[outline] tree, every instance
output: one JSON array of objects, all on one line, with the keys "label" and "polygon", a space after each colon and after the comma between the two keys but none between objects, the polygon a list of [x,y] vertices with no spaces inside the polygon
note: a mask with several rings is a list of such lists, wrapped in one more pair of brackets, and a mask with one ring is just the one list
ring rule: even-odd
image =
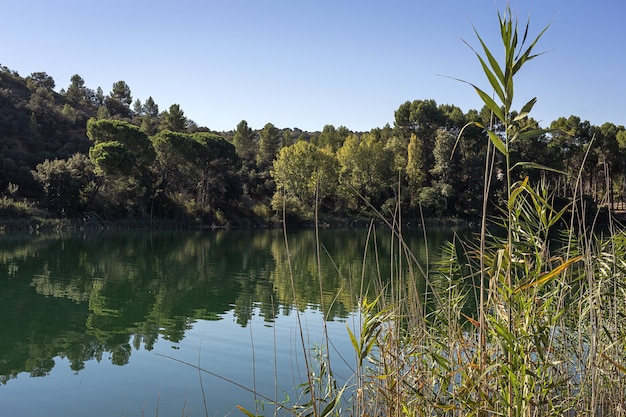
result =
[{"label": "tree", "polygon": [[61,110],[62,115],[66,118],[71,125],[75,125],[78,116],[76,110],[70,105],[66,103],[63,107],[62,112]]},{"label": "tree", "polygon": [[120,118],[124,118],[128,119],[131,115],[130,109],[127,105],[116,99],[108,96],[105,100],[105,106],[109,114],[113,117]]},{"label": "tree", "polygon": [[[97,167],[108,174],[139,175],[154,161],[154,150],[148,136],[137,127],[128,123],[116,120],[100,120],[90,119],[87,123],[87,136],[95,143],[89,153]],[[113,153],[102,152],[107,149]]]},{"label": "tree", "polygon": [[291,133],[291,129],[284,129],[280,145],[281,148],[289,146],[293,144],[293,141]]},{"label": "tree", "polygon": [[41,135],[39,131],[39,126],[35,112],[31,112],[29,123],[29,133],[32,140],[37,141],[41,139]]},{"label": "tree", "polygon": [[456,136],[446,129],[440,128],[435,132],[435,144],[433,154],[435,163],[433,167],[430,171],[433,177],[433,187],[437,194],[440,195],[443,205],[442,207],[433,207],[437,213],[448,214],[448,200],[454,196],[456,184],[455,172],[457,171],[456,166],[456,159],[452,153],[456,139]]},{"label": "tree", "polygon": [[393,170],[393,156],[390,151],[386,149],[382,141],[367,132],[360,136],[353,134],[348,135],[343,145],[337,152],[337,156],[340,166],[340,182],[344,193],[352,207],[356,207],[359,195],[365,198],[377,208],[388,198],[395,188],[396,182],[396,174]]},{"label": "tree", "polygon": [[335,194],[338,185],[337,158],[330,152],[304,141],[300,141],[292,145],[281,149],[273,163],[271,174],[275,181],[278,189],[273,200],[274,209],[278,211],[282,208],[283,196],[292,203],[287,206],[292,213],[303,219],[311,219],[316,202],[320,202],[325,198]]},{"label": "tree", "polygon": [[335,152],[340,148],[342,144],[349,132],[344,126],[340,126],[337,130],[333,125],[325,125],[321,133],[316,137],[315,142],[319,147],[328,149]]},{"label": "tree", "polygon": [[412,133],[426,137],[432,136],[436,129],[445,125],[445,120],[444,111],[436,104],[435,100],[420,100],[408,101],[402,104],[394,114],[395,118],[395,129],[399,131],[405,136],[409,136]]},{"label": "tree", "polygon": [[[461,135],[458,139],[454,152],[456,158],[458,154],[459,161],[456,165],[456,175],[458,182],[455,193],[457,197],[459,214],[474,217],[478,216],[482,207],[484,190],[484,177],[485,161],[487,154],[487,146],[488,140],[483,129],[472,123],[473,124],[466,125]],[[477,110],[469,110],[465,117],[465,123],[480,121],[480,116]],[[497,188],[493,186],[493,191]]]},{"label": "tree", "polygon": [[152,195],[150,169],[155,157],[155,151],[145,132],[141,131],[138,127],[122,121],[114,120],[102,120],[90,119],[87,124],[87,136],[95,143],[89,151],[89,156],[96,168],[96,173],[104,179],[102,190],[103,204],[108,206],[112,209],[125,215],[146,215],[146,203]]},{"label": "tree", "polygon": [[105,100],[105,104],[109,112],[112,116],[118,116],[122,118],[131,118],[131,113],[130,106],[132,102],[132,97],[130,87],[123,81],[119,81],[114,83],[111,91]]},{"label": "tree", "polygon": [[120,81],[114,83],[112,87],[112,91],[111,91],[109,96],[114,99],[122,103],[128,107],[131,105],[132,101],[131,89],[130,88],[125,81],[120,80]]},{"label": "tree", "polygon": [[621,171],[621,179],[619,189],[619,200],[621,204],[620,208],[624,210],[624,205],[626,197],[626,129],[620,126],[621,129],[616,133],[616,138],[618,145],[621,157],[622,164]]},{"label": "tree", "polygon": [[171,200],[182,206],[188,205],[190,199],[193,203],[192,211],[197,210],[199,214],[226,208],[234,206],[233,201],[239,199],[242,194],[236,173],[240,163],[235,151],[235,147],[220,136],[212,133],[206,132],[187,133],[165,130],[160,132],[152,138],[157,157],[157,169],[159,181],[157,188],[161,191]]},{"label": "tree", "polygon": [[444,122],[444,127],[454,132],[458,132],[465,124],[466,118],[462,110],[458,107],[454,105],[447,104],[443,104],[438,106],[442,114]]},{"label": "tree", "polygon": [[620,157],[619,146],[617,136],[619,132],[624,130],[624,126],[617,126],[611,122],[607,122],[593,129],[596,137],[595,145],[596,143],[595,151],[598,156],[598,177],[602,180],[598,182],[597,190],[602,190],[602,196],[605,204],[612,208],[614,203],[613,186],[613,176],[615,171],[620,172],[622,168],[623,164]]},{"label": "tree", "polygon": [[250,128],[245,120],[242,120],[237,126],[233,138],[233,143],[237,153],[243,161],[254,161],[257,153],[258,143],[254,131]]},{"label": "tree", "polygon": [[31,95],[26,107],[28,109],[35,114],[39,125],[41,128],[40,132],[45,136],[53,136],[57,129],[60,110],[56,105],[53,92],[43,88],[37,88]]},{"label": "tree", "polygon": [[420,100],[408,101],[402,104],[394,114],[395,118],[394,130],[398,136],[408,141],[413,133],[422,141],[424,169],[428,178],[431,177],[429,173],[432,168],[434,163],[433,156],[433,152],[435,137],[435,131],[440,127],[444,127],[446,123],[445,111],[452,112],[448,107],[438,107],[435,101],[431,100]]},{"label": "tree", "polygon": [[69,102],[76,105],[81,104],[85,102],[87,98],[87,90],[84,79],[78,74],[74,74],[70,80],[70,84],[68,87],[65,95]]},{"label": "tree", "polygon": [[179,104],[173,104],[169,107],[169,111],[164,111],[162,117],[160,129],[165,130],[169,130],[175,132],[182,132],[187,130],[188,121],[184,114],[184,113]]},{"label": "tree", "polygon": [[404,174],[406,169],[407,163],[407,151],[409,140],[396,136],[392,136],[386,141],[385,145],[385,149],[390,152],[393,156],[393,171],[397,173],[399,172]]},{"label": "tree", "polygon": [[45,72],[33,72],[27,79],[27,84],[32,91],[38,88],[43,88],[49,91],[53,90],[55,86],[55,80]]},{"label": "tree", "polygon": [[259,147],[259,151],[257,155],[257,164],[259,167],[268,168],[278,151],[280,146],[281,138],[279,129],[275,127],[272,123],[267,123],[260,132]]},{"label": "tree", "polygon": [[202,168],[199,186],[200,203],[214,210],[224,210],[234,205],[233,201],[238,201],[241,197],[242,192],[241,185],[237,172],[241,164],[240,160],[236,153],[234,145],[227,141],[219,135],[208,132],[198,132],[191,134],[192,139],[199,144],[196,154],[196,163]]},{"label": "tree", "polygon": [[[597,165],[597,154],[593,152],[587,152],[588,147],[591,146],[592,136],[592,125],[587,121],[583,121],[578,117],[573,115],[567,118],[561,117],[554,121],[550,125],[550,138],[547,146],[552,149],[552,153],[559,156],[552,162],[558,164],[554,167],[564,171],[572,178],[578,178],[580,168],[583,167],[581,180],[584,193],[590,195],[592,190],[592,184],[595,183],[595,168]],[[558,188],[562,197],[568,197],[572,195],[575,183],[564,182]]]},{"label": "tree", "polygon": [[156,134],[158,130],[158,126],[157,121],[153,120],[151,116],[148,114],[144,114],[141,119],[141,124],[140,126],[141,130],[145,132],[148,136],[152,136]]},{"label": "tree", "polygon": [[408,182],[410,194],[411,194],[411,204],[417,207],[419,191],[424,185],[426,180],[426,174],[424,170],[422,141],[418,139],[415,134],[411,134],[409,143],[407,149],[407,159],[406,174]]},{"label": "tree", "polygon": [[141,117],[145,114],[145,110],[143,105],[140,99],[136,99],[133,103],[133,112],[135,116]]},{"label": "tree", "polygon": [[101,87],[98,87],[95,92],[93,101],[96,108],[98,108],[104,106],[105,102],[105,97],[103,91]]},{"label": "tree", "polygon": [[107,107],[105,106],[99,106],[96,113],[96,119],[100,120],[107,119],[111,118],[111,115]]},{"label": "tree", "polygon": [[32,171],[32,175],[42,187],[45,195],[43,202],[46,207],[53,210],[56,214],[70,217],[78,214],[87,208],[95,186],[94,164],[83,154],[78,153],[66,160],[46,160],[42,163],[37,165],[36,170]]},{"label": "tree", "polygon": [[158,105],[154,102],[153,98],[151,96],[147,98],[144,104],[144,109],[145,113],[151,117],[153,119],[157,119],[159,116],[159,109]]}]

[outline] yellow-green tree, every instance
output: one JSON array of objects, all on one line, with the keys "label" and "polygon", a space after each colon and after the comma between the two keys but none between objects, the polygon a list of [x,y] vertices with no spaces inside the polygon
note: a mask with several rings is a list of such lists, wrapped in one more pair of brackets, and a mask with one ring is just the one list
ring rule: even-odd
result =
[{"label": "yellow-green tree", "polygon": [[280,210],[286,201],[291,212],[301,218],[311,218],[314,212],[315,204],[334,194],[338,184],[337,161],[335,156],[325,149],[321,149],[305,141],[298,141],[294,145],[282,148],[273,164],[271,172],[277,187],[272,203],[274,209]]},{"label": "yellow-green tree", "polygon": [[394,155],[385,145],[382,140],[371,134],[365,133],[360,136],[353,134],[348,135],[343,145],[336,154],[340,167],[340,184],[348,203],[352,208],[356,208],[360,198],[365,198],[377,208],[393,193],[394,186],[397,182],[396,175],[393,169],[394,165]]}]

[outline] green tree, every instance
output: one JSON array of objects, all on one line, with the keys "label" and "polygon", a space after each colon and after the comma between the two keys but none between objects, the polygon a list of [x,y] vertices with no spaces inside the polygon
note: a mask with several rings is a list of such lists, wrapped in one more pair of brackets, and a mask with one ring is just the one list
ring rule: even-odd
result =
[{"label": "green tree", "polygon": [[335,152],[340,148],[343,142],[349,133],[349,131],[343,125],[336,129],[334,126],[329,124],[324,126],[322,131],[315,139],[315,143],[321,148],[325,148]]},{"label": "green tree", "polygon": [[136,99],[133,103],[133,112],[136,117],[142,117],[145,113],[145,109],[140,99]]},{"label": "green tree", "polygon": [[152,136],[156,134],[158,130],[158,126],[157,121],[154,120],[150,115],[146,113],[142,116],[141,121],[140,127],[142,131],[144,131],[148,136]]},{"label": "green tree", "polygon": [[[479,127],[474,123],[480,121],[480,115],[478,111],[474,110],[470,110],[465,116],[467,124],[463,130],[462,135],[458,138],[454,152],[455,156],[459,161],[456,165],[456,175],[458,182],[455,192],[457,197],[459,214],[474,218],[478,217],[482,207],[484,190],[484,179],[485,161],[487,154],[487,146],[488,140],[483,129]],[[496,182],[492,182],[492,189],[487,192],[493,192],[497,189]]]},{"label": "green tree", "polygon": [[138,127],[126,122],[114,120],[100,120],[90,119],[87,124],[87,136],[97,145],[104,143],[117,142],[121,143],[137,162],[144,165],[149,164],[154,158],[154,152],[150,141],[145,133],[141,131]]},{"label": "green tree", "polygon": [[[583,193],[591,196],[592,184],[595,183],[597,160],[598,155],[594,152],[587,152],[587,150],[592,144],[592,125],[587,121],[583,121],[578,117],[573,115],[567,118],[561,117],[554,121],[550,125],[550,138],[548,144],[552,154],[558,155],[553,161],[552,166],[567,173],[570,178],[578,178],[580,169],[582,166],[582,181]],[[569,197],[573,195],[574,183],[567,181],[561,181],[557,188],[562,197]]]},{"label": "green tree", "polygon": [[96,113],[96,119],[100,120],[107,119],[111,118],[111,114],[106,106],[99,106]]},{"label": "green tree", "polygon": [[40,128],[40,133],[45,137],[51,137],[57,132],[60,110],[58,106],[56,105],[53,92],[43,88],[39,88],[32,93],[26,106],[26,108],[35,114]]},{"label": "green tree", "polygon": [[260,132],[259,136],[259,150],[257,156],[257,166],[267,169],[276,155],[279,149],[281,140],[280,130],[271,123],[267,123]]},{"label": "green tree", "polygon": [[159,109],[158,105],[154,102],[153,98],[151,96],[147,98],[144,104],[144,109],[146,114],[150,116],[153,119],[158,119],[159,115]]},{"label": "green tree", "polygon": [[103,91],[101,87],[98,87],[95,92],[93,102],[95,107],[97,108],[101,107],[105,105],[105,97]]},{"label": "green tree", "polygon": [[621,171],[621,179],[619,187],[618,198],[620,204],[619,208],[623,210],[626,203],[626,129],[620,126],[621,129],[616,133],[616,139],[618,144],[620,155],[620,159],[622,164]]},{"label": "green tree", "polygon": [[199,144],[196,154],[196,164],[201,167],[201,173],[199,189],[199,201],[203,206],[207,206],[214,210],[227,208],[231,202],[239,199],[241,194],[240,185],[236,173],[240,165],[240,160],[236,154],[234,146],[219,135],[207,132],[198,132],[191,134],[192,139]]},{"label": "green tree", "polygon": [[442,126],[454,133],[458,133],[466,124],[466,117],[461,109],[457,106],[448,104],[444,104],[439,106],[439,110],[442,112],[442,116],[444,121],[444,125]]},{"label": "green tree", "polygon": [[184,113],[179,104],[173,104],[169,107],[169,111],[164,111],[162,117],[160,129],[163,130],[168,130],[176,132],[183,132],[187,130],[188,124],[188,120],[185,116]]},{"label": "green tree", "polygon": [[283,196],[286,200],[288,209],[291,213],[302,219],[312,219],[316,203],[321,203],[325,198],[335,194],[338,185],[337,160],[335,156],[327,150],[319,148],[305,141],[300,141],[292,145],[281,149],[273,163],[271,174],[276,183],[277,190],[272,203],[274,210],[281,211],[283,203]]},{"label": "green tree", "polygon": [[450,109],[438,107],[435,101],[431,99],[429,100],[420,100],[408,101],[402,104],[394,114],[395,120],[394,129],[399,137],[409,140],[413,133],[422,141],[422,153],[424,168],[427,176],[427,180],[430,180],[430,170],[434,165],[433,153],[435,138],[435,131],[441,127],[445,127],[447,119],[443,109],[450,111]]},{"label": "green tree", "polygon": [[255,132],[250,128],[245,120],[242,120],[237,126],[233,138],[233,143],[237,153],[243,161],[254,161],[257,153],[258,145]]},{"label": "green tree", "polygon": [[127,83],[121,80],[114,83],[111,91],[109,95],[111,98],[117,100],[127,106],[127,107],[131,105],[132,101],[132,97],[131,90]]},{"label": "green tree", "polygon": [[435,132],[435,143],[433,151],[434,161],[434,166],[430,171],[433,177],[433,182],[432,186],[436,192],[441,197],[442,207],[431,207],[437,212],[441,214],[449,214],[448,207],[449,200],[454,197],[456,185],[457,160],[454,156],[453,151],[456,139],[456,136],[446,129],[440,128]]},{"label": "green tree", "polygon": [[280,145],[280,148],[286,147],[292,145],[294,141],[293,141],[291,133],[291,129],[288,128],[283,130],[282,137]]},{"label": "green tree", "polygon": [[26,79],[29,89],[34,90],[38,88],[43,88],[49,91],[54,90],[55,84],[54,79],[45,72],[34,72]]},{"label": "green tree", "polygon": [[131,113],[130,106],[132,102],[132,97],[130,87],[123,81],[119,81],[114,83],[111,91],[105,100],[105,104],[109,112],[112,116],[117,116],[123,118],[131,118]]},{"label": "green tree", "polygon": [[88,88],[86,88],[84,79],[78,74],[74,74],[70,79],[70,83],[65,94],[69,102],[76,105],[84,103],[87,99]]},{"label": "green tree", "polygon": [[104,179],[101,189],[102,204],[120,214],[127,215],[147,215],[147,202],[152,197],[150,168],[155,158],[155,152],[150,141],[145,133],[138,127],[122,121],[114,120],[102,120],[90,119],[87,124],[87,136],[95,143],[89,151],[89,156],[96,168],[96,173]]},{"label": "green tree", "polygon": [[411,199],[411,205],[415,207],[417,206],[419,199],[419,190],[425,185],[426,179],[426,175],[423,162],[423,150],[422,141],[417,138],[416,134],[411,134],[409,143],[407,147],[407,160],[406,173]]},{"label": "green tree", "polygon": [[78,116],[76,111],[71,105],[66,103],[63,107],[61,113],[67,120],[71,125],[75,125]]},{"label": "green tree", "polygon": [[[153,145],[156,150],[159,182],[158,187],[169,199],[186,208],[192,214],[201,216],[212,213],[218,210],[226,211],[234,206],[241,196],[241,189],[237,175],[240,161],[236,154],[234,146],[219,135],[207,132],[185,133],[165,130],[160,132],[152,138]],[[193,206],[189,206],[185,201],[193,201]]]},{"label": "green tree", "polygon": [[619,132],[624,130],[624,126],[617,126],[611,122],[606,122],[599,127],[595,127],[594,131],[596,138],[595,145],[595,151],[598,156],[598,170],[599,174],[597,190],[598,194],[595,200],[604,199],[603,203],[613,207],[614,200],[613,179],[614,174],[620,173],[623,165],[621,158],[617,136]]},{"label": "green tree", "polygon": [[[407,166],[408,150],[408,146],[409,140],[394,135],[387,139],[385,145],[385,149],[390,152],[393,156],[393,172],[404,174]],[[404,175],[401,175],[402,178]]]},{"label": "green tree", "polygon": [[396,182],[396,175],[393,171],[393,154],[386,148],[381,140],[368,133],[360,135],[352,134],[347,137],[343,145],[337,152],[337,156],[340,166],[340,181],[344,197],[348,198],[349,205],[356,209],[360,197],[365,198],[377,208],[388,198],[395,188]]},{"label": "green tree", "polygon": [[37,166],[32,175],[42,187],[45,195],[43,202],[46,207],[52,210],[58,215],[72,217],[85,210],[88,206],[95,187],[95,177],[93,164],[86,155],[78,153],[66,160],[46,160]]},{"label": "green tree", "polygon": [[39,126],[35,112],[31,112],[29,123],[29,130],[30,136],[32,140],[37,141],[41,139],[41,135],[39,130]]},{"label": "green tree", "polygon": [[425,137],[431,137],[434,133],[436,129],[445,125],[445,120],[444,111],[438,106],[435,100],[430,99],[428,100],[420,100],[408,101],[402,104],[394,114],[395,120],[395,129],[405,136],[409,136],[412,132]]}]

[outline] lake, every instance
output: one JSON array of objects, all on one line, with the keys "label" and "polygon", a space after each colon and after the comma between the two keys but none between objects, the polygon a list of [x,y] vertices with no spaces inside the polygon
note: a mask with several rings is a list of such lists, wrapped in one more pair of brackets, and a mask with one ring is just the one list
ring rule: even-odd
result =
[{"label": "lake", "polygon": [[[103,232],[99,233],[32,235],[11,234],[0,236],[0,407],[3,415],[18,416],[203,416],[243,415],[235,406],[240,405],[260,414],[273,415],[275,407],[252,391],[271,400],[295,402],[298,391],[293,388],[307,379],[302,350],[324,345],[324,316],[331,347],[328,352],[334,373],[341,382],[350,381],[355,358],[346,328],[358,329],[357,300],[367,293],[372,298],[377,282],[389,279],[389,255],[397,250],[388,230],[378,230],[375,239],[365,230],[324,230],[319,231],[319,269],[315,230],[299,230],[288,233],[289,259],[282,230],[174,232]],[[427,247],[420,231],[404,234],[413,253],[426,264],[427,250],[439,247],[451,235],[447,230],[429,233]]]}]

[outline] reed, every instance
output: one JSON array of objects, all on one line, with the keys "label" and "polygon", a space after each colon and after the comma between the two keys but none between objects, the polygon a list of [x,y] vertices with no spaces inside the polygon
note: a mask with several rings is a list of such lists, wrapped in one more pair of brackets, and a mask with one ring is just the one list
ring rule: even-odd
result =
[{"label": "reed", "polygon": [[[341,383],[332,371],[332,343],[325,332],[321,346],[311,349],[300,332],[301,349],[307,373],[297,405],[279,409],[289,414],[300,416],[498,416],[521,417],[546,416],[626,416],[626,289],[626,232],[612,221],[602,233],[595,222],[589,223],[579,184],[566,207],[555,208],[553,190],[545,180],[532,185],[526,177],[515,181],[518,168],[556,171],[531,163],[510,164],[510,146],[516,141],[546,132],[520,129],[518,122],[527,117],[537,99],[528,100],[519,113],[513,111],[514,79],[523,66],[540,55],[533,52],[546,27],[530,40],[528,21],[521,32],[509,6],[497,16],[504,55],[499,62],[476,30],[480,49],[474,50],[494,97],[474,84],[460,80],[472,86],[493,115],[491,126],[477,125],[485,130],[489,143],[486,159],[483,214],[480,230],[469,238],[456,238],[427,256],[428,262],[420,264],[403,239],[399,202],[388,218],[370,207],[386,225],[393,248],[390,271],[377,270],[376,289],[352,289],[360,307],[353,326],[347,330],[354,349],[353,376]],[[495,216],[488,216],[489,192],[498,160],[503,162],[505,196]],[[378,229],[370,224],[368,245],[374,245],[374,263],[378,260],[376,246]],[[366,269],[370,249],[364,248],[362,275]],[[317,257],[327,256],[318,240]],[[245,415],[254,416],[250,411],[240,408]],[[284,241],[289,255],[287,233]]]},{"label": "reed", "polygon": [[491,126],[478,125],[486,131],[491,145],[485,168],[485,204],[496,157],[504,162],[506,198],[500,208],[500,214],[490,219],[485,209],[480,232],[473,240],[451,242],[441,250],[433,266],[419,265],[406,249],[396,219],[389,221],[394,239],[398,240],[398,261],[410,265],[404,275],[389,273],[393,283],[381,286],[377,309],[364,302],[361,340],[352,337],[360,366],[366,351],[371,366],[359,371],[359,387],[366,399],[356,415],[421,416],[540,416],[587,415],[620,416],[626,414],[624,383],[626,368],[623,356],[626,328],[623,322],[625,303],[625,233],[613,223],[602,236],[595,224],[586,224],[582,201],[576,194],[565,208],[557,209],[549,185],[544,182],[530,184],[528,179],[512,180],[518,167],[551,170],[531,163],[510,164],[509,149],[516,140],[545,133],[539,130],[519,130],[516,123],[530,113],[536,99],[529,100],[518,114],[513,112],[514,77],[526,63],[538,56],[533,51],[545,28],[532,41],[528,40],[529,24],[519,33],[517,21],[508,7],[498,18],[504,53],[503,63],[498,61],[476,31],[482,52],[474,50],[496,99],[469,82],[492,113],[495,121]]}]

